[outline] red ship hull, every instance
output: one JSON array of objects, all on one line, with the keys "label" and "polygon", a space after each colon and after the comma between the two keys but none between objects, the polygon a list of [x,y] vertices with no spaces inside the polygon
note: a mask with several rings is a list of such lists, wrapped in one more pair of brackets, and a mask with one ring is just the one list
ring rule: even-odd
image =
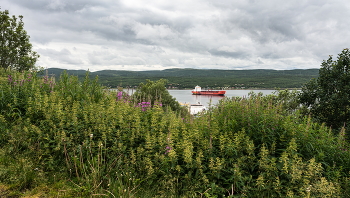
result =
[{"label": "red ship hull", "polygon": [[195,95],[211,95],[224,96],[226,92],[227,91],[192,91],[192,94]]}]

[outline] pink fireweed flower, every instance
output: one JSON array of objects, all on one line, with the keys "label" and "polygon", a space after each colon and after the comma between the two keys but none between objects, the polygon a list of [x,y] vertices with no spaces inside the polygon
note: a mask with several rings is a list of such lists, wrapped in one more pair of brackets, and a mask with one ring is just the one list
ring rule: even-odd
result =
[{"label": "pink fireweed flower", "polygon": [[8,82],[10,82],[10,84],[13,80],[11,75],[8,75]]},{"label": "pink fireweed flower", "polygon": [[120,100],[123,96],[123,91],[122,93],[121,91],[117,93],[118,100],[119,98]]},{"label": "pink fireweed flower", "polygon": [[135,107],[141,107],[141,110],[144,111],[149,110],[147,109],[151,108],[151,103],[149,102],[140,102],[142,103],[137,103],[139,104]]},{"label": "pink fireweed flower", "polygon": [[29,73],[28,75],[27,73],[27,81],[30,82],[32,77],[33,76]]},{"label": "pink fireweed flower", "polygon": [[44,84],[49,84],[49,81],[48,76],[44,76],[43,78],[44,82]]},{"label": "pink fireweed flower", "polygon": [[173,149],[169,146],[166,146],[165,150],[166,150],[164,154],[166,155]]},{"label": "pink fireweed flower", "polygon": [[117,93],[116,97],[116,101],[123,101],[124,103],[129,102],[130,102],[129,99],[129,95],[121,91]]},{"label": "pink fireweed flower", "polygon": [[158,102],[156,102],[155,101],[154,106],[158,106],[162,107],[162,103]]}]

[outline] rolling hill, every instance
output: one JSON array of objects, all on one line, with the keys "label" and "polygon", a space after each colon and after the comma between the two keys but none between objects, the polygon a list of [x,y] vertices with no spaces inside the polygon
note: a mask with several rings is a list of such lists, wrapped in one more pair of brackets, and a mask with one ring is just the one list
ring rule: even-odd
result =
[{"label": "rolling hill", "polygon": [[[93,72],[89,72],[89,76],[94,77],[98,76],[100,84],[113,88],[120,86],[123,87],[136,87],[147,79],[155,81],[163,78],[168,80],[168,88],[187,89],[192,89],[194,86],[199,85],[203,87],[210,87],[213,89],[223,88],[228,89],[253,89],[298,88],[302,87],[304,83],[308,82],[310,79],[319,77],[318,76],[319,69],[313,69],[277,70],[260,69],[254,70],[220,70],[212,69],[208,70],[204,69],[168,69],[164,70],[136,71],[114,70],[105,70]],[[58,78],[65,69],[53,68],[47,69],[47,73]],[[80,78],[84,77],[87,71],[83,70],[66,70],[69,74],[78,76]]]}]

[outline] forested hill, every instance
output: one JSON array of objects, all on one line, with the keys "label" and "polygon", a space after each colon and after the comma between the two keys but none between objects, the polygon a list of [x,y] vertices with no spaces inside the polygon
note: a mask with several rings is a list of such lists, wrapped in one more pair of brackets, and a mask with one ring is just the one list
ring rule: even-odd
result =
[{"label": "forested hill", "polygon": [[[299,88],[311,79],[318,77],[319,69],[308,69],[304,70],[300,69],[292,70],[267,70],[263,69],[251,70],[216,70],[212,69],[208,70],[204,69],[168,69],[164,70],[138,71],[112,70],[107,70],[92,72],[88,73],[92,77],[98,75],[100,83],[111,88],[119,86],[126,88],[127,87],[134,87],[145,81],[148,79],[154,81],[163,78],[169,81],[168,88],[191,89],[198,85],[205,87],[209,87],[213,89],[221,88],[230,89],[251,89],[255,88],[259,89],[276,88]],[[79,76],[80,79],[86,75],[86,70],[66,70],[69,74]],[[47,73],[59,77],[64,70],[55,68],[49,68]]]}]

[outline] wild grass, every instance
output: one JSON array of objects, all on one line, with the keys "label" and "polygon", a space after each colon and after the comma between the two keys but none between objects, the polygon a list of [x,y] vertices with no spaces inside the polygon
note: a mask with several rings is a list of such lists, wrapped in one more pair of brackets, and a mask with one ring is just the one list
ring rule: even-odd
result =
[{"label": "wild grass", "polygon": [[45,196],[52,197],[344,197],[349,196],[349,183],[350,159],[347,142],[343,138],[344,131],[338,136],[334,136],[330,129],[298,114],[298,110],[292,112],[284,97],[252,95],[248,98],[227,98],[207,112],[195,117],[178,113],[154,104],[144,107],[117,93],[110,92],[98,84],[98,79],[91,80],[87,74],[83,82],[78,81],[77,77],[63,73],[57,82],[50,78],[38,76],[34,73],[26,72],[22,73],[8,72],[2,77],[0,96],[0,182],[8,187],[7,191],[17,196],[42,190]]}]

